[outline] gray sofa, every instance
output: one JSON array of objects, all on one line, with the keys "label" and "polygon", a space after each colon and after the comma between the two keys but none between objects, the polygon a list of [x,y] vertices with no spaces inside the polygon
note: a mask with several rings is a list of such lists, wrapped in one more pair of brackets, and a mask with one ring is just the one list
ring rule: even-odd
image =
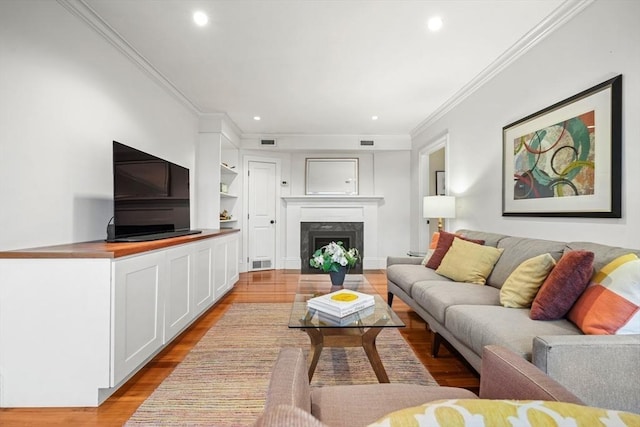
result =
[{"label": "gray sofa", "polygon": [[640,255],[640,250],[620,248],[586,242],[563,242],[519,237],[469,230],[460,230],[456,232],[468,238],[484,240],[486,245],[505,249],[484,285],[454,282],[421,265],[422,259],[417,257],[389,257],[387,261],[388,301],[391,306],[394,295],[406,303],[427,322],[434,335],[433,350],[436,357],[441,339],[445,339],[453,347],[480,373],[482,349],[488,345],[504,346],[532,363],[566,387],[589,405],[640,413],[640,342],[640,335],[597,336],[583,334],[570,320],[540,321],[529,319],[529,309],[504,308],[499,301],[500,288],[513,270],[524,261],[540,254],[549,253],[557,260],[568,250],[589,250],[595,253],[594,270],[598,270],[617,257],[632,252]]}]

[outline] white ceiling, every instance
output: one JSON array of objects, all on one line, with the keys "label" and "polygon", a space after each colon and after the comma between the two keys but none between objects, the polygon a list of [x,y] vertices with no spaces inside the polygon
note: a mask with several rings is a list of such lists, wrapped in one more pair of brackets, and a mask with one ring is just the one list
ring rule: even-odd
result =
[{"label": "white ceiling", "polygon": [[[177,90],[200,113],[226,113],[243,134],[337,134],[406,135],[531,32],[557,15],[565,0],[368,1],[346,0],[84,0],[86,4]],[[435,34],[426,28],[427,19],[438,14],[444,21],[444,28]],[[211,20],[206,27],[196,27],[191,16],[196,9],[206,12]],[[380,116],[377,121],[370,120],[373,115]],[[263,119],[254,121],[256,114]]]}]

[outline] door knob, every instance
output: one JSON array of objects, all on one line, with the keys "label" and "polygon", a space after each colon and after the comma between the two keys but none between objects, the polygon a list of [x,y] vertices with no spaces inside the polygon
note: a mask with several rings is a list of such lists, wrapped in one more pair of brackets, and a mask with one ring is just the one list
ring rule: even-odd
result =
[{"label": "door knob", "polygon": [[277,221],[274,220],[270,220],[270,223],[273,224]]}]

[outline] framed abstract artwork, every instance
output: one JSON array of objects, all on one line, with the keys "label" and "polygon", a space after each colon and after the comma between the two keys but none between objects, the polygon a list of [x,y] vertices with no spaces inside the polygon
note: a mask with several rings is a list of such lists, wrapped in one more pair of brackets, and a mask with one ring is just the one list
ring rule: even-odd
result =
[{"label": "framed abstract artwork", "polygon": [[609,80],[508,125],[503,128],[503,216],[592,217],[621,218],[621,120],[622,74]]}]

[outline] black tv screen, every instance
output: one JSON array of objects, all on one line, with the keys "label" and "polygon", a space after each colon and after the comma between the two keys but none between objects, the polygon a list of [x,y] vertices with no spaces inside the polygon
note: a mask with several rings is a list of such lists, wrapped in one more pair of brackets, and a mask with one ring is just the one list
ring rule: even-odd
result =
[{"label": "black tv screen", "polygon": [[108,241],[136,241],[153,240],[180,235],[192,234],[200,231],[190,229],[189,169],[183,167],[113,140],[114,213],[114,232],[108,236]]}]

